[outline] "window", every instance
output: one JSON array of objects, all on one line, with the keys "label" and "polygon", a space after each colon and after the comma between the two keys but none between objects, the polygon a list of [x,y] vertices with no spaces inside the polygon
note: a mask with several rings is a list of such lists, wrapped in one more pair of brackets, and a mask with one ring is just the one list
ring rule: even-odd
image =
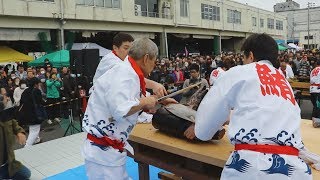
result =
[{"label": "window", "polygon": [[276,20],[276,29],[279,30],[283,30],[283,21]]},{"label": "window", "polygon": [[180,0],[180,15],[183,17],[188,17],[189,2],[189,0]]},{"label": "window", "polygon": [[257,26],[257,21],[256,17],[252,17],[252,26]]},{"label": "window", "polygon": [[[304,40],[308,40],[308,36],[303,37],[306,39]],[[309,36],[309,39],[313,39],[313,36]]]},{"label": "window", "polygon": [[135,4],[141,6],[141,14],[142,16],[151,17],[159,17],[158,5],[158,1],[156,0],[135,0]]},{"label": "window", "polygon": [[264,19],[260,19],[260,27],[263,28],[264,26]]},{"label": "window", "polygon": [[78,5],[96,6],[98,7],[115,8],[120,8],[120,0],[77,0],[76,3]]},{"label": "window", "polygon": [[205,4],[201,4],[201,9],[202,19],[214,20],[215,21],[220,21],[220,7],[213,6]]},{"label": "window", "polygon": [[274,29],[274,19],[269,18],[267,20],[269,30],[270,29]]},{"label": "window", "polygon": [[227,22],[230,23],[241,24],[241,12],[236,10],[232,10],[228,9],[227,12]]}]

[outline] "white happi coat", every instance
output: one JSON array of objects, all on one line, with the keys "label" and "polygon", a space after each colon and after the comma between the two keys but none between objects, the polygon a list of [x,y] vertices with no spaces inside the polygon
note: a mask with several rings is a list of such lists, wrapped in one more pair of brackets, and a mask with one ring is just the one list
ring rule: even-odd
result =
[{"label": "white happi coat", "polygon": [[218,67],[218,68],[212,71],[210,75],[210,79],[209,80],[210,86],[214,86],[213,85],[218,78],[224,73],[226,72],[220,67]]},{"label": "white happi coat", "polygon": [[[125,116],[133,106],[137,106],[139,104],[140,92],[140,83],[138,75],[128,63],[117,63],[99,78],[94,85],[94,89],[90,98],[88,104],[83,121],[83,130],[98,137],[108,136],[111,139],[115,139],[123,142],[126,144],[125,148],[132,152],[133,150],[131,146],[126,142],[138,118],[138,112],[130,116],[126,117]],[[126,152],[119,152],[119,150],[109,147],[100,146],[87,139],[82,150],[85,160],[106,166],[125,166]]]},{"label": "white happi coat", "polygon": [[315,68],[311,71],[310,76],[310,93],[320,93],[320,66],[319,66]]},{"label": "white happi coat", "polygon": [[100,77],[112,67],[119,62],[123,61],[122,60],[112,52],[109,53],[103,57],[99,63],[99,64],[96,70],[93,80],[93,84],[95,84],[95,83],[99,77]]},{"label": "white happi coat", "polygon": [[[236,67],[229,70],[215,82],[215,84],[209,91],[202,101],[196,114],[195,133],[198,138],[202,140],[209,140],[219,129],[227,118],[230,111],[233,107],[233,113],[229,124],[228,135],[232,144],[263,144],[292,146],[300,150],[304,148],[301,137],[300,130],[300,124],[301,120],[299,107],[295,100],[291,87],[280,71],[274,68],[269,61],[258,61],[260,62]],[[279,154],[267,154],[245,150],[239,150],[232,153],[229,158],[222,173],[221,179],[232,180],[232,179],[259,180],[295,179],[298,180],[312,179],[311,170],[305,162],[296,156]]]}]

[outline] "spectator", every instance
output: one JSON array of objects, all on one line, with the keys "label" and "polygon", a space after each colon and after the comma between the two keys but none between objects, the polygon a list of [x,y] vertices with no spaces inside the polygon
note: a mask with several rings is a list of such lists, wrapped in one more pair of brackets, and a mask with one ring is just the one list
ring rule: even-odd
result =
[{"label": "spectator", "polygon": [[201,85],[190,90],[182,94],[186,97],[186,99],[187,103],[188,102],[193,94],[200,89],[203,89],[203,87],[209,88],[209,87],[208,83],[206,79],[200,77],[200,72],[199,74],[200,69],[199,65],[195,64],[191,64],[189,67],[191,77],[190,78],[190,79],[185,80],[184,85],[183,83],[183,88],[189,87],[191,85],[196,84],[200,82],[201,82]]},{"label": "spectator", "polygon": [[37,117],[36,113],[36,106],[44,105],[44,101],[42,99],[41,92],[39,89],[39,85],[40,81],[36,78],[35,77],[31,79],[30,80],[29,88],[25,89],[22,94],[21,96],[20,105],[21,103],[20,110],[22,111],[18,112],[23,115],[19,115],[21,123],[25,125],[29,125],[29,134],[26,143],[25,147],[27,147],[31,146],[35,143],[41,142],[40,141],[39,135],[41,122]]},{"label": "spectator", "polygon": [[290,66],[288,61],[286,60],[287,61],[282,61],[280,64],[279,70],[281,70],[283,74],[286,79],[294,78],[294,74],[291,66]]},{"label": "spectator", "polygon": [[13,104],[10,97],[9,97],[5,88],[3,87],[1,88],[0,89],[0,95],[2,95],[6,102],[7,107],[6,105],[5,108],[7,108],[5,109],[10,108],[14,105]]},{"label": "spectator", "polygon": [[184,80],[184,75],[180,68],[177,66],[176,65],[175,71],[174,71],[176,79],[175,83],[183,82],[185,79]]},{"label": "spectator", "polygon": [[309,75],[310,69],[310,64],[307,59],[307,55],[304,55],[301,61],[300,62],[299,76],[306,77],[310,76]]},{"label": "spectator", "polygon": [[16,87],[14,84],[12,79],[11,78],[7,78],[7,86],[5,87],[8,97],[10,97],[10,98],[13,103],[13,94],[14,90]]},{"label": "spectator", "polygon": [[15,106],[20,106],[20,104],[21,96],[24,91],[27,87],[27,82],[25,80],[21,80],[19,83],[19,86],[15,88],[13,95],[14,103]]},{"label": "spectator", "polygon": [[15,159],[14,151],[13,146],[15,143],[13,136],[16,136],[17,140],[18,140],[19,144],[24,145],[26,141],[25,131],[19,126],[17,121],[13,118],[14,110],[13,108],[4,108],[8,106],[6,99],[1,94],[0,97],[0,145],[1,143],[0,150],[0,179],[12,179],[17,180],[15,179],[22,180],[29,179],[31,175],[30,170]]},{"label": "spectator", "polygon": [[59,73],[58,74],[58,69],[54,67],[53,67],[51,71],[51,73],[56,74],[57,78],[61,80],[61,77]]},{"label": "spectator", "polygon": [[[46,89],[47,104],[54,104],[58,102],[60,97],[59,90],[62,85],[60,80],[57,78],[56,74],[52,73],[50,76],[50,77],[51,78],[46,80],[46,84],[47,90]],[[49,119],[48,120],[48,124],[52,124],[52,119],[58,122],[60,122],[59,115],[59,106],[55,105],[53,106],[49,106],[47,110]]]},{"label": "spectator", "polygon": [[18,65],[18,71],[15,73],[17,78],[18,77],[21,79],[26,79],[27,77],[27,72],[25,71],[23,66],[22,65]]},{"label": "spectator", "polygon": [[48,66],[52,67],[52,63],[49,61],[50,60],[46,58],[44,61],[44,67],[50,67]]},{"label": "spectator", "polygon": [[26,79],[28,88],[30,86],[31,80],[33,77],[34,79],[34,75],[32,71],[28,71],[27,74],[27,78]]}]

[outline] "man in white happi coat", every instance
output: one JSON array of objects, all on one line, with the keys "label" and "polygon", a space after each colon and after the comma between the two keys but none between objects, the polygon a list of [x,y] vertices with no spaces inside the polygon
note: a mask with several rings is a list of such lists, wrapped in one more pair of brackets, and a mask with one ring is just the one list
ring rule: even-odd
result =
[{"label": "man in white happi coat", "polygon": [[317,60],[317,66],[311,71],[310,76],[310,91],[311,99],[313,106],[312,118],[313,122],[313,125],[316,129],[316,127],[320,127],[320,60]]},{"label": "man in white happi coat", "polygon": [[[130,34],[124,33],[118,33],[113,39],[113,50],[102,58],[98,66],[93,79],[93,86],[90,90],[90,94],[91,94],[93,89],[94,89],[94,85],[98,78],[100,77],[111,68],[115,65],[115,64],[124,62],[128,64],[130,64],[128,60],[128,53],[132,45],[133,40],[134,40],[132,36]],[[146,88],[151,89],[152,89],[155,94],[161,96],[163,96],[167,94],[165,87],[161,84],[151,80],[145,78],[146,86]]]},{"label": "man in white happi coat", "polygon": [[225,121],[231,108],[233,111],[228,130],[228,135],[232,144],[235,145],[235,149],[230,156],[223,170],[221,179],[230,180],[234,179],[257,180],[271,180],[286,179],[301,180],[312,179],[311,170],[304,160],[299,158],[307,154],[301,138],[300,129],[301,118],[300,113],[300,109],[294,97],[293,92],[288,82],[277,68],[280,66],[277,60],[278,52],[277,45],[273,38],[265,34],[253,34],[244,43],[242,47],[245,57],[245,65],[232,68],[216,81],[215,85],[208,92],[201,103],[197,112],[193,135],[202,140],[209,140],[219,129]]},{"label": "man in white happi coat", "polygon": [[[145,97],[146,93],[146,88],[144,79],[154,68],[158,51],[157,45],[147,38],[135,40],[129,53],[130,57],[128,60],[130,64],[122,63],[116,64],[100,77],[95,83],[95,87],[89,100],[83,121],[83,130],[88,133],[83,148],[82,152],[85,159],[85,163],[87,174],[90,179],[121,180],[129,179],[125,169],[126,157],[127,155],[126,150],[133,154],[133,148],[128,144],[127,140],[138,118],[138,115],[144,110],[148,110],[155,107],[158,97],[153,96]],[[170,99],[166,101],[171,102]]]},{"label": "man in white happi coat", "polygon": [[221,62],[218,68],[213,70],[210,75],[209,81],[209,85],[212,86],[214,85],[215,81],[225,73],[225,71],[229,70],[231,67],[235,66],[235,62],[231,59],[228,57],[222,62]]}]

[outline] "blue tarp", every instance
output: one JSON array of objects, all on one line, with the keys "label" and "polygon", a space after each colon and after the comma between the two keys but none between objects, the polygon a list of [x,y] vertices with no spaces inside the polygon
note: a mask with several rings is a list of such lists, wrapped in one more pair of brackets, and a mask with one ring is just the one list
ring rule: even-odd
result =
[{"label": "blue tarp", "polygon": [[[77,167],[52,176],[45,179],[46,180],[88,180],[87,175],[86,177],[85,166],[83,165],[78,167]],[[127,157],[127,161],[126,166],[127,172],[132,179],[135,180],[139,180],[138,168],[138,164],[132,159],[133,158]],[[164,171],[162,172],[167,172],[161,169],[151,166],[149,168],[150,178],[150,180],[158,180],[158,173]]]}]

